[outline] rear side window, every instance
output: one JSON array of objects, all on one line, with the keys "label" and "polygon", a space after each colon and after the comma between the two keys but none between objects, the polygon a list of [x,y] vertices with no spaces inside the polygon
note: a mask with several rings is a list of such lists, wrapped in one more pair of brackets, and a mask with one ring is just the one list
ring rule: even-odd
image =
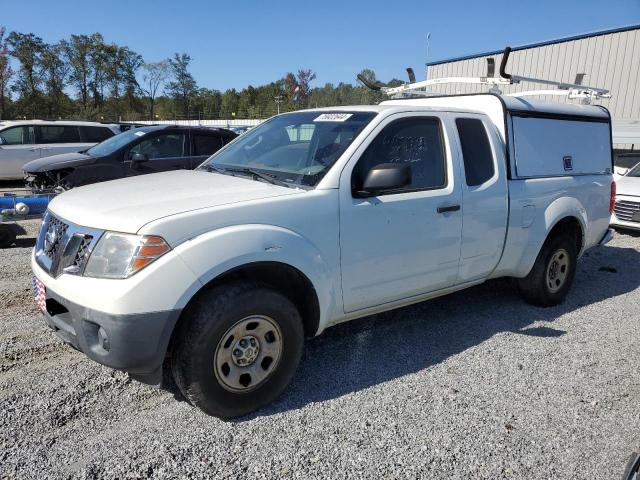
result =
[{"label": "rear side window", "polygon": [[25,126],[20,126],[16,127],[8,128],[0,132],[0,137],[2,140],[4,145],[15,145],[32,144],[34,143],[33,132],[33,127]]},{"label": "rear side window", "polygon": [[81,141],[78,126],[52,125],[50,126],[40,126],[37,128],[36,139],[36,143],[43,144],[68,143],[80,143]]},{"label": "rear side window", "polygon": [[221,148],[222,144],[221,138],[219,136],[207,135],[194,135],[194,149],[193,156],[209,156],[216,152],[217,150]]},{"label": "rear side window", "polygon": [[486,182],[494,176],[495,170],[492,152],[488,136],[482,120],[470,118],[456,118],[456,124],[460,139],[462,150],[464,163],[466,182],[468,186],[476,186]]},{"label": "rear side window", "polygon": [[99,143],[108,138],[112,137],[114,134],[110,129],[105,127],[85,126],[81,126],[80,129],[82,136],[82,141],[89,143]]},{"label": "rear side window", "polygon": [[369,170],[377,165],[385,163],[405,163],[410,165],[412,176],[412,184],[392,193],[440,188],[444,186],[446,181],[445,168],[445,159],[440,122],[437,118],[425,118],[417,117],[395,121],[384,128],[372,142],[359,160],[353,172],[352,179],[352,186],[356,191],[363,183]]},{"label": "rear side window", "polygon": [[137,153],[145,155],[151,160],[155,159],[183,157],[185,136],[181,133],[170,133],[168,134],[162,134],[147,138],[136,145],[130,150],[130,155]]}]

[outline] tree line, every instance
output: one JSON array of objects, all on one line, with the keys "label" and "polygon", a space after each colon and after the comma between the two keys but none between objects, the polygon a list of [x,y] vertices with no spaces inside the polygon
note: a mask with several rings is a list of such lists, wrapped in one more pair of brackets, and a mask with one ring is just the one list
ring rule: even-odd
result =
[{"label": "tree line", "polygon": [[[101,34],[73,35],[54,44],[48,44],[33,33],[8,32],[0,26],[0,119],[63,118],[108,121],[186,119],[254,119],[265,118],[278,113],[306,108],[356,104],[374,104],[384,99],[382,95],[359,85],[326,83],[322,88],[310,86],[316,75],[311,69],[300,69],[268,84],[224,91],[200,87],[190,72],[191,57],[186,53],[175,53],[172,57],[155,62],[149,62],[129,47],[106,42]],[[365,69],[361,73],[371,81],[376,81],[375,72]],[[389,85],[400,85],[402,81],[394,79]]]}]

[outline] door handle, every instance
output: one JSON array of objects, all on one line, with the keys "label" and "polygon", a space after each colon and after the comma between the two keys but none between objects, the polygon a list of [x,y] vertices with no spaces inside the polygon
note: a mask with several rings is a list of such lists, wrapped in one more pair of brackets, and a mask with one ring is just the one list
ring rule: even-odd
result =
[{"label": "door handle", "polygon": [[459,211],[460,209],[461,208],[459,204],[455,205],[438,206],[437,211],[439,213],[445,213],[450,212]]}]

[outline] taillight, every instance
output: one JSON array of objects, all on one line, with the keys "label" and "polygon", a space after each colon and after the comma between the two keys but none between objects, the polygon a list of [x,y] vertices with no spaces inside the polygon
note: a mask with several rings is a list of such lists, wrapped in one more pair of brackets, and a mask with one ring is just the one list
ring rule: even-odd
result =
[{"label": "taillight", "polygon": [[612,214],[614,211],[615,203],[616,189],[616,185],[615,181],[612,181],[611,185],[610,198],[609,210],[609,214]]}]

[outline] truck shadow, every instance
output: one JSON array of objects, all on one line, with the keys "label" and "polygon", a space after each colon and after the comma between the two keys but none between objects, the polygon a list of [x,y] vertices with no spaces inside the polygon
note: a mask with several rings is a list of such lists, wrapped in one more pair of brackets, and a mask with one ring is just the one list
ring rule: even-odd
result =
[{"label": "truck shadow", "polygon": [[573,288],[566,301],[559,306],[548,308],[533,307],[521,301],[514,282],[509,279],[494,280],[470,289],[411,306],[353,321],[327,329],[321,336],[307,342],[304,357],[295,379],[279,400],[245,419],[274,414],[288,410],[300,408],[309,403],[332,399],[425,369],[480,343],[501,332],[510,332],[547,338],[551,341],[565,333],[549,324],[527,328],[537,322],[551,322],[562,315],[588,305],[635,290],[640,284],[640,252],[634,249],[605,246],[591,250],[580,260]]}]

